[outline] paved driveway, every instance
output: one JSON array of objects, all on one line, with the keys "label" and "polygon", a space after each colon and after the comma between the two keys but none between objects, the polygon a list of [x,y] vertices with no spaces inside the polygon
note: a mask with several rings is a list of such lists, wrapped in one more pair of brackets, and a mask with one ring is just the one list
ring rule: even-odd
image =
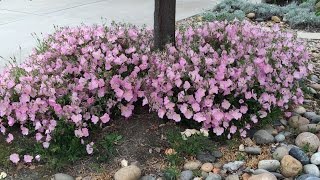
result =
[{"label": "paved driveway", "polygon": [[[76,26],[82,23],[88,24],[103,23],[109,23],[113,21],[122,22],[127,22],[139,25],[145,24],[153,27],[153,22],[154,0],[31,0],[0,0],[0,55],[6,59],[13,56],[17,57],[17,61],[22,61],[30,52],[36,43],[35,38],[30,34],[35,33],[41,36],[41,33],[49,33],[54,31],[54,25],[63,26]],[[220,0],[177,0],[177,20],[185,18],[201,12],[205,9],[211,8]],[[0,60],[0,66],[4,65],[6,61]]]}]

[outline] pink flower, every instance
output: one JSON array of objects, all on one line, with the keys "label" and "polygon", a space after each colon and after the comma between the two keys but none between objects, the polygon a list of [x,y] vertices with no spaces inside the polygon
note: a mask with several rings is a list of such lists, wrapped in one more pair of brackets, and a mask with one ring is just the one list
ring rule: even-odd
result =
[{"label": "pink flower", "polygon": [[80,114],[76,115],[74,114],[71,116],[71,120],[75,123],[79,123],[82,119],[82,115]]},{"label": "pink flower", "polygon": [[38,163],[41,159],[40,155],[36,155],[35,158],[36,161],[37,159]]},{"label": "pink flower", "polygon": [[206,120],[205,116],[201,113],[196,113],[195,115],[194,113],[193,119],[198,122],[202,122]]},{"label": "pink flower", "polygon": [[7,139],[6,137],[6,142],[9,143],[11,143],[12,142],[14,138],[12,134],[10,133],[9,132]]},{"label": "pink flower", "polygon": [[93,152],[93,147],[94,143],[92,141],[91,143],[86,145],[86,150],[88,154],[92,154]]},{"label": "pink flower", "polygon": [[97,124],[98,120],[99,122],[99,117],[93,115],[91,119],[91,121],[94,123],[92,124]]},{"label": "pink flower", "polygon": [[221,104],[222,107],[227,110],[227,108],[228,110],[231,105],[229,102],[230,101],[224,100],[223,101]]},{"label": "pink flower", "polygon": [[110,121],[110,119],[109,114],[105,113],[101,118],[100,116],[100,121],[101,119],[102,123],[106,123]]},{"label": "pink flower", "polygon": [[29,163],[31,163],[33,159],[33,156],[28,155],[24,155],[24,162]]},{"label": "pink flower", "polygon": [[17,164],[20,160],[19,155],[15,153],[13,154],[11,154],[10,157],[10,161],[14,163],[15,164]]},{"label": "pink flower", "polygon": [[43,137],[44,136],[40,133],[36,133],[36,138],[37,142],[41,141],[41,140]]},{"label": "pink flower", "polygon": [[127,118],[131,116],[132,114],[132,112],[134,107],[135,106],[131,105],[124,106],[122,104],[121,109],[121,115]]}]

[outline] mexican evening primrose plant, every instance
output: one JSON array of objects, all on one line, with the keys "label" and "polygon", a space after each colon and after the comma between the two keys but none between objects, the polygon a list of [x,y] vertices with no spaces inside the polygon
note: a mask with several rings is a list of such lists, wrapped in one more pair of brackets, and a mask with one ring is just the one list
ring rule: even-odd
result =
[{"label": "mexican evening primrose plant", "polygon": [[[9,144],[16,138],[13,132],[19,130],[23,136],[34,136],[35,140],[45,149],[59,145],[54,143],[68,141],[74,144],[76,139],[90,155],[94,152],[95,145],[90,136],[97,127],[103,126],[118,114],[127,118],[132,115],[135,102],[140,99],[158,114],[160,118],[166,117],[178,122],[184,119],[201,123],[206,130],[212,129],[217,136],[225,134],[229,137],[237,132],[244,136],[249,128],[269,115],[274,108],[288,109],[289,105],[303,103],[303,94],[296,82],[305,77],[311,67],[306,66],[309,57],[305,47],[290,33],[281,32],[277,26],[270,29],[244,22],[212,22],[196,27],[190,27],[176,32],[176,46],[168,45],[164,52],[152,52],[153,33],[151,29],[113,24],[109,27],[97,26],[82,26],[74,28],[60,28],[53,34],[48,36],[44,41],[23,64],[6,69],[0,79],[0,129]],[[14,163],[39,161],[42,157],[33,151],[23,155],[13,152],[9,159]]]},{"label": "mexican evening primrose plant", "polygon": [[[109,27],[97,26],[83,26],[75,28],[60,28],[53,34],[48,36],[42,44],[33,53],[24,64],[5,70],[2,74],[0,81],[0,118],[0,129],[3,135],[7,136],[6,142],[10,143],[15,139],[11,132],[18,128],[23,136],[32,135],[38,143],[42,143],[43,148],[48,148],[55,139],[54,135],[57,131],[56,127],[62,128],[69,127],[59,131],[72,130],[75,137],[82,143],[88,154],[92,154],[94,143],[89,141],[90,131],[94,126],[101,126],[110,121],[111,116],[117,112],[125,117],[130,117],[134,108],[133,103],[145,95],[141,92],[142,81],[146,74],[149,66],[147,54],[150,50],[150,44],[152,40],[152,31],[145,28],[141,29],[131,26],[113,25]],[[17,163],[24,157],[14,153],[10,158],[13,163]],[[34,159],[28,155],[23,159],[27,164]],[[59,127],[60,122],[65,125]],[[56,134],[62,136],[67,133]]]},{"label": "mexican evening primrose plant", "polygon": [[219,136],[224,134],[229,138],[237,132],[245,138],[248,129],[269,115],[273,109],[280,108],[284,110],[288,109],[290,104],[301,104],[303,100],[303,93],[296,83],[307,75],[312,66],[306,66],[309,56],[302,42],[297,41],[292,34],[280,31],[279,27],[275,26],[271,29],[252,24],[246,21],[242,22],[235,21],[230,23],[216,21],[197,27],[187,27],[184,31],[176,31],[176,46],[168,45],[164,53],[157,53],[152,56],[153,62],[150,73],[148,100],[150,107],[157,112],[160,118],[166,117],[177,122],[185,119],[202,123],[204,128],[208,129],[212,128],[214,133]]}]

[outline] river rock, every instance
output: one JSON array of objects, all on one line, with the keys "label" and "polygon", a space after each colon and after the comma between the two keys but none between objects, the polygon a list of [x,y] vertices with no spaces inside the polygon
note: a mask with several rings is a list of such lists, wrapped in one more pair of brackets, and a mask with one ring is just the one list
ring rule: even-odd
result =
[{"label": "river rock", "polygon": [[248,154],[258,155],[261,154],[261,148],[259,147],[247,147],[244,149],[244,153],[245,152]]},{"label": "river rock", "polygon": [[308,145],[310,153],[311,152],[315,152],[318,148],[320,144],[320,140],[319,139],[315,134],[308,132],[303,132],[298,135],[295,140],[295,144],[299,147],[302,148]]},{"label": "river rock", "polygon": [[266,144],[273,143],[274,141],[274,137],[269,133],[265,130],[261,130],[257,131],[253,136],[254,141],[255,140],[257,144]]},{"label": "river rock", "polygon": [[290,155],[302,163],[302,165],[305,165],[310,163],[310,160],[306,153],[299,148],[294,147],[290,149],[289,154]]},{"label": "river rock", "polygon": [[272,15],[271,20],[276,23],[280,23],[281,21],[281,19],[277,16],[273,16]]},{"label": "river rock", "polygon": [[141,176],[141,172],[140,168],[134,165],[129,165],[131,166],[124,167],[119,170],[115,173],[114,178],[116,180],[138,180]]},{"label": "river rock", "polygon": [[73,180],[75,179],[71,176],[67,174],[62,173],[58,173],[54,175],[54,180]]},{"label": "river rock", "polygon": [[289,154],[289,151],[287,147],[282,146],[277,148],[276,149],[273,153],[273,155],[272,153],[274,159],[281,161],[284,156]]},{"label": "river rock", "polygon": [[313,175],[309,174],[304,174],[300,176],[295,180],[320,180],[320,178],[317,177]]},{"label": "river rock", "polygon": [[227,180],[240,180],[238,175],[234,174],[228,176],[224,179]]},{"label": "river rock", "polygon": [[184,164],[184,169],[187,170],[195,170],[199,169],[202,163],[201,162],[196,160],[197,161],[189,161]]},{"label": "river rock", "polygon": [[276,143],[277,142],[283,142],[284,141],[286,137],[282,134],[279,134],[275,136]]},{"label": "river rock", "polygon": [[213,164],[211,163],[205,163],[201,166],[201,170],[205,172],[211,172],[213,168]]},{"label": "river rock", "polygon": [[318,152],[312,155],[310,161],[311,159],[311,163],[316,165],[320,165],[320,152]]},{"label": "river rock", "polygon": [[197,160],[201,161],[202,163],[211,162],[209,163],[214,163],[215,159],[216,161],[215,155],[214,157],[211,153],[207,152],[199,152],[196,157],[197,157]]},{"label": "river rock", "polygon": [[293,116],[289,118],[288,122],[289,126],[294,127],[292,128],[297,128],[303,125],[309,124],[311,122],[306,118],[302,117],[298,115],[294,116]]},{"label": "river rock", "polygon": [[303,125],[299,127],[299,131],[302,132],[316,132],[320,131],[320,125],[318,124],[305,124],[307,125]]},{"label": "river rock", "polygon": [[206,180],[221,180],[222,179],[220,175],[218,174],[210,173],[208,177],[207,176]]},{"label": "river rock", "polygon": [[223,165],[223,169],[224,169],[231,172],[234,171],[238,170],[244,163],[243,161],[233,161],[235,162],[230,162],[226,164]]},{"label": "river rock", "polygon": [[258,167],[260,169],[264,169],[268,171],[276,171],[280,166],[280,162],[277,160],[261,160],[260,162],[259,160]]},{"label": "river rock", "polygon": [[156,180],[156,176],[154,175],[148,175],[141,177],[141,179],[139,180]]},{"label": "river rock", "polygon": [[282,158],[281,163],[281,173],[286,177],[294,177],[299,174],[302,170],[302,164],[297,160],[291,156],[290,155],[286,155]]},{"label": "river rock", "polygon": [[263,173],[267,173],[270,172],[264,169],[257,169],[253,171],[254,176],[255,175],[258,175]]},{"label": "river rock", "polygon": [[318,91],[320,90],[320,84],[316,83],[315,84],[311,84],[310,87]]},{"label": "river rock", "polygon": [[191,180],[193,177],[193,172],[190,170],[184,170],[186,171],[182,171],[180,175],[180,180]]},{"label": "river rock", "polygon": [[310,174],[318,177],[320,176],[320,172],[318,167],[316,165],[312,164],[308,164],[304,166],[304,171],[306,174]]},{"label": "river rock", "polygon": [[303,106],[300,106],[296,107],[293,111],[294,113],[302,115],[303,114],[307,111],[306,110]]},{"label": "river rock", "polygon": [[246,17],[252,19],[255,18],[255,13],[249,13],[245,16],[248,16]]},{"label": "river rock", "polygon": [[267,172],[257,175],[255,175],[251,176],[248,180],[277,180],[276,176],[271,173]]}]

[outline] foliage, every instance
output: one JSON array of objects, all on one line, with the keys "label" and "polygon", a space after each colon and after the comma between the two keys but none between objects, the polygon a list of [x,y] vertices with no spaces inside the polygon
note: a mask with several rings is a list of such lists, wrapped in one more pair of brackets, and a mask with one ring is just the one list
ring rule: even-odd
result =
[{"label": "foliage", "polygon": [[252,3],[242,0],[225,0],[218,5],[214,10],[206,12],[204,16],[208,21],[217,20],[228,20],[228,21],[236,19],[241,20],[245,20],[245,14],[250,13],[255,13],[257,18],[265,19],[269,19],[273,16],[277,16],[282,17],[293,27],[298,28],[302,28],[311,27],[320,28],[320,18],[317,14],[315,7],[316,0],[309,0],[304,2],[300,4],[292,3],[288,5],[284,6],[279,6],[271,4],[267,4],[263,3],[259,4]]},{"label": "foliage", "polygon": [[177,130],[171,130],[167,135],[167,139],[169,143],[170,147],[174,149],[178,155],[182,155],[183,158],[185,156],[183,155],[194,156],[201,151],[207,151],[211,152],[215,149],[215,145],[213,143],[208,137],[209,136],[205,136],[202,134],[198,134],[190,135],[188,138],[183,135]]},{"label": "foliage", "polygon": [[167,167],[164,171],[164,176],[165,180],[177,180],[180,174],[180,172],[178,168],[174,166],[169,166],[171,167]]},{"label": "foliage", "polygon": [[107,134],[99,143],[98,141],[98,146],[102,146],[100,148],[96,148],[98,152],[97,152],[99,155],[97,159],[100,161],[105,161],[109,160],[114,154],[115,152],[115,145],[117,145],[121,141],[123,137],[120,135],[116,133],[110,133],[112,134]]}]

